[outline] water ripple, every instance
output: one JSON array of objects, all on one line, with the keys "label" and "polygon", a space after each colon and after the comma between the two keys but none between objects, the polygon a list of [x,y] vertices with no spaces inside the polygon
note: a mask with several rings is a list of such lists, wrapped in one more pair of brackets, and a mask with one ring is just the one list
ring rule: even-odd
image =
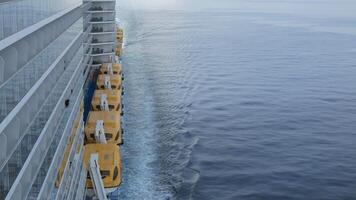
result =
[{"label": "water ripple", "polygon": [[[354,158],[356,149],[356,97],[355,86],[356,60],[354,54],[356,41],[352,35],[312,30],[298,26],[286,26],[290,16],[283,16],[287,22],[276,26],[274,21],[277,16],[254,13],[228,12],[195,12],[173,11],[128,11],[122,13],[127,41],[124,58],[125,87],[124,110],[125,144],[123,148],[123,182],[120,192],[120,199],[313,199],[353,199],[356,195],[356,162]],[[338,21],[326,22],[319,20],[312,21],[322,27],[324,23],[338,23]],[[299,19],[293,18],[291,22]]]}]

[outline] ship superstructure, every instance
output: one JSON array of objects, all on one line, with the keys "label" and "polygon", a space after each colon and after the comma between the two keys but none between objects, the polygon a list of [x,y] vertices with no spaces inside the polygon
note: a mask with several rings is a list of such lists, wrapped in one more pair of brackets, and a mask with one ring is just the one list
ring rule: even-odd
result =
[{"label": "ship superstructure", "polygon": [[[118,144],[122,144],[121,114],[122,74],[117,49],[122,50],[122,38],[117,39],[118,34],[114,0],[48,0],[44,1],[32,0],[6,1],[0,1],[0,178],[0,199],[83,199],[87,196],[89,184],[94,190],[90,196],[101,199],[111,197],[104,185],[108,183],[102,176],[109,176],[105,170],[100,170],[100,165],[113,171],[111,177],[117,173],[114,186],[121,182],[121,164]],[[101,112],[101,111],[118,113],[111,119],[109,114],[95,121],[91,129],[86,129],[88,112]],[[91,82],[100,82],[103,90],[116,90],[96,92],[88,90]],[[118,122],[109,128],[105,123],[108,118]],[[92,131],[87,137],[84,130]],[[84,98],[95,96],[95,101],[91,102],[91,98]],[[109,161],[102,158],[103,154]],[[86,148],[86,143],[91,146]]]}]

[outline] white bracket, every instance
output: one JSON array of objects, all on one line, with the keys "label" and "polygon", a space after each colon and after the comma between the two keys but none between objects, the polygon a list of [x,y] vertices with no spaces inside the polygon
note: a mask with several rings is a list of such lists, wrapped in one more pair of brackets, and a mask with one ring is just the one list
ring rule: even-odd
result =
[{"label": "white bracket", "polygon": [[101,111],[109,111],[108,101],[107,99],[107,95],[105,94],[101,94],[100,97],[100,107]]},{"label": "white bracket", "polygon": [[94,134],[96,142],[96,143],[105,144],[107,143],[105,135],[104,126],[104,121],[102,120],[98,120],[96,121],[95,136]]},{"label": "white bracket", "polygon": [[105,75],[104,78],[104,83],[105,89],[113,89],[111,87],[110,76],[109,75]]},{"label": "white bracket", "polygon": [[113,73],[113,68],[112,63],[109,63],[107,66],[107,68],[108,74],[112,75]]}]

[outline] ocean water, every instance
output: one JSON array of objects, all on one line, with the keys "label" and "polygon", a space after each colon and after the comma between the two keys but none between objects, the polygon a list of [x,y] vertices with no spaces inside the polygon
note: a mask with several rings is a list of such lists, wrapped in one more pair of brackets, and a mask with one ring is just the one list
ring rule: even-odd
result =
[{"label": "ocean water", "polygon": [[243,199],[284,200],[288,199],[333,200],[347,200],[356,199],[356,34],[354,19],[343,17],[315,17],[282,13],[244,12],[237,10],[193,11],[175,11],[123,10],[120,15],[125,31],[125,52],[123,58],[125,78],[124,114],[125,144],[122,149],[123,165],[123,182],[120,189],[119,199]]}]

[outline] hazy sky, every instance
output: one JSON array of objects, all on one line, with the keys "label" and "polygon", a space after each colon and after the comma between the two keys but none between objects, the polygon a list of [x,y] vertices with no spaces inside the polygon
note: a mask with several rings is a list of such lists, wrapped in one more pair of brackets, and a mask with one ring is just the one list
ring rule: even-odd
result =
[{"label": "hazy sky", "polygon": [[344,17],[342,16],[356,18],[356,0],[118,0],[120,7],[126,9],[163,9],[186,10],[223,9],[238,9],[244,11],[270,12],[277,13],[304,14],[302,15],[329,15],[335,17]]}]

